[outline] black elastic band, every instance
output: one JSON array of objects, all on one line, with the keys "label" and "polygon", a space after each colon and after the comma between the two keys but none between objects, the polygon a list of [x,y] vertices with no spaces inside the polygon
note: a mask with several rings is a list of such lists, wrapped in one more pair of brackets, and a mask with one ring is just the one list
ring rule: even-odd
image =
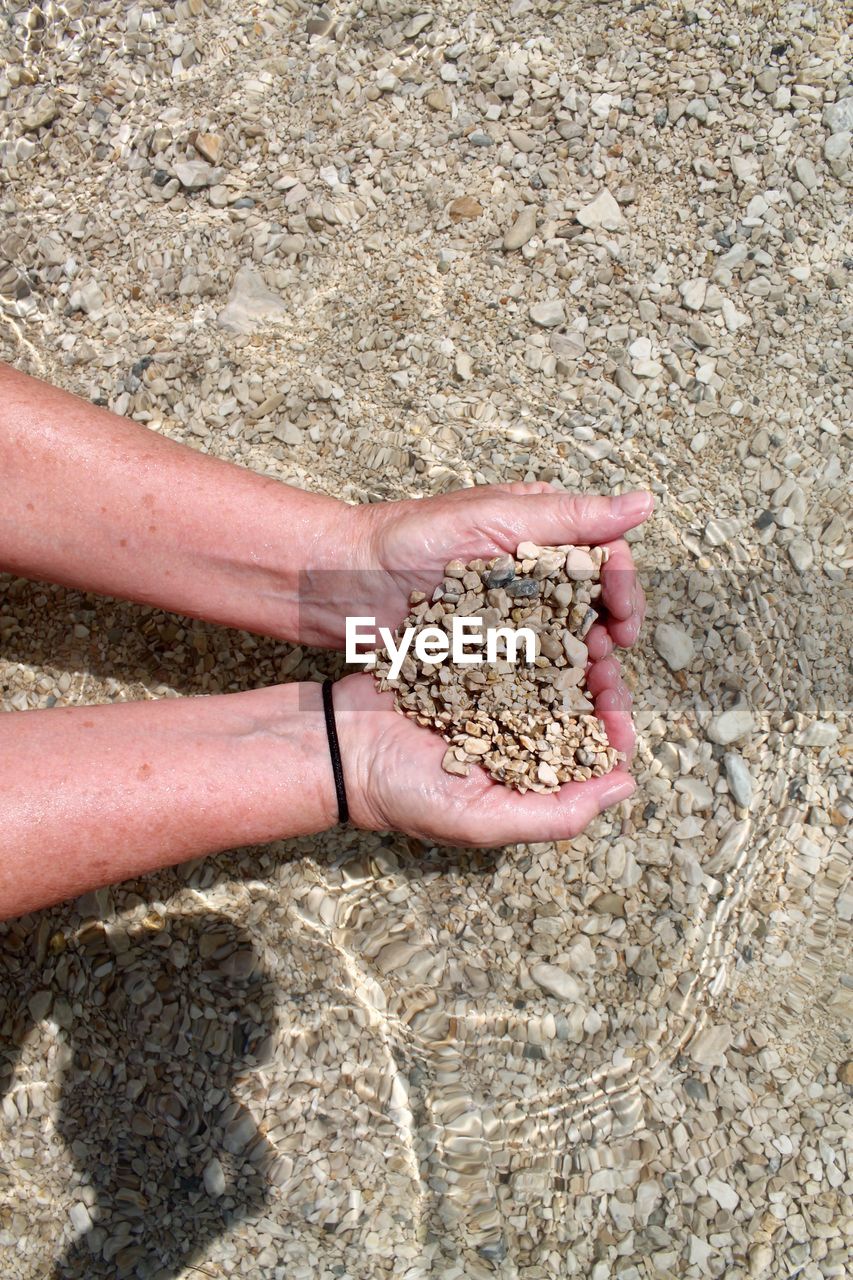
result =
[{"label": "black elastic band", "polygon": [[348,823],[349,815],[343,771],[334,713],[332,692],[334,681],[328,678],[323,682],[322,689],[323,705],[330,753],[338,807],[339,822],[343,824]]}]

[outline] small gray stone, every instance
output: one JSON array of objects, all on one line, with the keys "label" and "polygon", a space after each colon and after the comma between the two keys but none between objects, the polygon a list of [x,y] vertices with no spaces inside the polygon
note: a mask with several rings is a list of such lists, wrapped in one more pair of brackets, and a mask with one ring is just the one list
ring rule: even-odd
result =
[{"label": "small gray stone", "polygon": [[690,664],[694,656],[694,646],[693,641],[689,634],[680,628],[667,623],[659,623],[654,632],[653,643],[656,650],[672,671],[679,671]]},{"label": "small gray stone", "polygon": [[505,588],[508,595],[512,598],[531,598],[539,595],[539,583],[531,578],[515,578],[507,584]]},{"label": "small gray stone", "polygon": [[623,366],[618,366],[614,375],[614,380],[619,389],[633,401],[637,402],[642,398],[643,390],[641,382],[627,369]]},{"label": "small gray stone", "polygon": [[704,532],[704,540],[711,546],[722,546],[729,542],[739,531],[739,522],[735,519],[723,517],[719,519],[712,519],[707,522]]},{"label": "small gray stone", "polygon": [[850,153],[853,134],[849,131],[843,131],[829,136],[824,143],[823,153],[826,160],[831,163],[844,159]]},{"label": "small gray stone", "polygon": [[95,281],[90,280],[81,288],[74,290],[69,299],[69,308],[73,311],[82,311],[94,319],[99,318],[102,314],[105,298],[103,293]]},{"label": "small gray stone", "polygon": [[219,1160],[214,1157],[206,1166],[203,1173],[204,1186],[209,1196],[213,1198],[217,1198],[225,1193],[226,1182],[223,1168]]},{"label": "small gray stone", "polygon": [[583,334],[572,331],[566,333],[552,333],[549,342],[552,352],[559,358],[563,360],[578,360],[585,354],[586,346]]},{"label": "small gray stone", "polygon": [[754,718],[751,710],[744,702],[729,710],[713,717],[709,723],[707,730],[707,735],[711,742],[721,745],[727,745],[744,737],[754,728]]},{"label": "small gray stone", "polygon": [[253,1115],[246,1109],[242,1109],[228,1124],[223,1131],[222,1144],[225,1150],[231,1154],[240,1154],[257,1134],[257,1128]]},{"label": "small gray stone", "polygon": [[34,1022],[40,1022],[49,1012],[53,1002],[53,995],[51,991],[46,989],[42,989],[33,993],[28,1002],[28,1007],[31,1017]]},{"label": "small gray stone", "polygon": [[543,301],[535,304],[530,309],[530,317],[534,324],[540,327],[547,328],[555,327],[564,324],[566,319],[564,307],[561,299]]},{"label": "small gray stone", "polygon": [[292,446],[302,445],[304,441],[303,433],[291,422],[286,422],[274,428],[273,434],[276,439],[285,444]]},{"label": "small gray stone", "polygon": [[496,589],[507,586],[515,577],[514,558],[509,555],[496,560],[487,574],[485,584],[488,589]]},{"label": "small gray stone", "polygon": [[736,804],[743,808],[750,808],[753,796],[753,786],[752,779],[747,766],[741,756],[734,752],[726,752],[724,756],[724,765],[728,787]]},{"label": "small gray stone", "polygon": [[403,33],[406,39],[413,39],[429,26],[433,21],[433,14],[420,14],[411,19]]},{"label": "small gray stone", "polygon": [[43,97],[41,101],[23,115],[21,119],[22,128],[27,132],[33,132],[53,122],[58,113],[58,103],[50,97]]},{"label": "small gray stone", "polygon": [[690,1055],[697,1064],[708,1068],[725,1064],[725,1054],[733,1038],[734,1032],[730,1026],[723,1024],[708,1024],[695,1035],[689,1047]]},{"label": "small gray stone", "polygon": [[749,1253],[748,1275],[751,1280],[758,1280],[762,1277],[766,1276],[774,1261],[774,1254],[773,1247],[766,1243],[758,1243],[751,1247]]},{"label": "small gray stone", "polygon": [[689,327],[688,332],[688,336],[693,343],[700,349],[704,349],[713,345],[715,340],[713,333],[705,323],[701,321],[693,321]]},{"label": "small gray stone", "polygon": [[719,1205],[723,1209],[732,1213],[737,1207],[740,1201],[740,1197],[731,1185],[717,1178],[709,1178],[707,1182],[708,1193]]}]

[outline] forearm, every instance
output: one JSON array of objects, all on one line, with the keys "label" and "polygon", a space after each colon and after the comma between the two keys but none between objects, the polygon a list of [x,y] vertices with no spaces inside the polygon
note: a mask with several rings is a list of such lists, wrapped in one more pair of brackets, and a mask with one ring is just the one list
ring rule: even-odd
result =
[{"label": "forearm", "polygon": [[227,848],[324,830],[337,821],[337,808],[319,684],[294,684],[230,695],[0,714],[0,919],[17,916],[91,889]]},{"label": "forearm", "polygon": [[[180,613],[283,638],[319,644],[340,644],[343,624],[323,606],[323,590],[305,592],[305,571],[346,570],[359,539],[354,532],[360,510],[323,495],[309,493],[184,447],[148,429],[0,364],[0,568],[27,576],[163,607]],[[300,607],[300,591],[321,603]]]}]

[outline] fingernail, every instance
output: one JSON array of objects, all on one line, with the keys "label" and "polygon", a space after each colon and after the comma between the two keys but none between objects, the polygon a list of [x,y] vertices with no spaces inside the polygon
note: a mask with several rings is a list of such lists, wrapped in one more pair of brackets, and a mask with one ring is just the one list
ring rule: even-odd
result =
[{"label": "fingernail", "polygon": [[621,774],[612,779],[602,790],[599,794],[599,801],[602,809],[617,803],[622,800],[626,799],[633,794],[636,786],[633,778],[626,774]]},{"label": "fingernail", "polygon": [[640,520],[650,515],[654,504],[654,499],[650,493],[640,490],[618,495],[614,498],[614,503],[617,514],[624,517]]}]

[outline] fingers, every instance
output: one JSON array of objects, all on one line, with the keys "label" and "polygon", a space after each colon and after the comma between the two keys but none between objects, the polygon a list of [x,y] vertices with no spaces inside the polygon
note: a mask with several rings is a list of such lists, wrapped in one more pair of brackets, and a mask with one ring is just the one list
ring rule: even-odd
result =
[{"label": "fingers", "polygon": [[[611,645],[627,648],[633,646],[637,641],[645,615],[645,597],[635,569],[630,548],[623,539],[609,545],[609,557],[602,569],[602,601],[607,611],[606,629]],[[596,652],[591,656],[606,657],[602,641],[594,641]]]},{"label": "fingers", "polygon": [[635,583],[630,615],[623,622],[617,619],[609,618],[607,622],[607,631],[614,644],[622,648],[630,648],[635,644],[639,636],[645,616],[646,610],[645,595],[638,581]]},{"label": "fingers", "polygon": [[602,600],[610,615],[616,620],[626,620],[631,617],[635,604],[637,577],[630,548],[626,542],[621,539],[607,545],[609,556],[601,570]]},{"label": "fingers", "polygon": [[636,736],[631,716],[632,697],[623,687],[619,690],[605,690],[595,701],[596,713],[603,722],[611,745],[614,749],[623,753],[629,759],[633,756],[636,746]]},{"label": "fingers", "polygon": [[502,787],[491,788],[486,801],[487,809],[483,822],[484,836],[487,830],[492,844],[532,843],[572,838],[578,834],[601,812],[633,794],[636,785],[631,776],[621,770],[616,770],[609,774],[583,782],[566,784],[556,793],[545,795],[527,792],[523,796]]},{"label": "fingers", "polygon": [[633,755],[636,745],[636,737],[631,714],[633,699],[623,681],[619,664],[615,658],[610,657],[592,664],[587,675],[587,685],[594,702],[596,713],[603,722],[611,745],[629,758]]},{"label": "fingers", "polygon": [[[568,543],[587,545],[613,542],[628,530],[647,519],[653,509],[653,496],[645,491],[613,496],[581,496],[547,491],[537,493],[503,494],[501,501],[480,522],[498,537],[502,531],[504,543],[510,545],[513,540],[529,539],[544,545],[560,545]],[[489,503],[488,494],[481,491],[480,503]]]},{"label": "fingers", "polygon": [[601,623],[596,623],[592,627],[585,638],[584,642],[587,646],[590,659],[594,662],[599,661],[609,656],[614,648],[614,642],[610,635],[607,627]]},{"label": "fingers", "polygon": [[609,657],[603,660],[594,662],[590,667],[587,673],[587,688],[594,699],[605,690],[623,687],[620,668],[617,658]]}]

